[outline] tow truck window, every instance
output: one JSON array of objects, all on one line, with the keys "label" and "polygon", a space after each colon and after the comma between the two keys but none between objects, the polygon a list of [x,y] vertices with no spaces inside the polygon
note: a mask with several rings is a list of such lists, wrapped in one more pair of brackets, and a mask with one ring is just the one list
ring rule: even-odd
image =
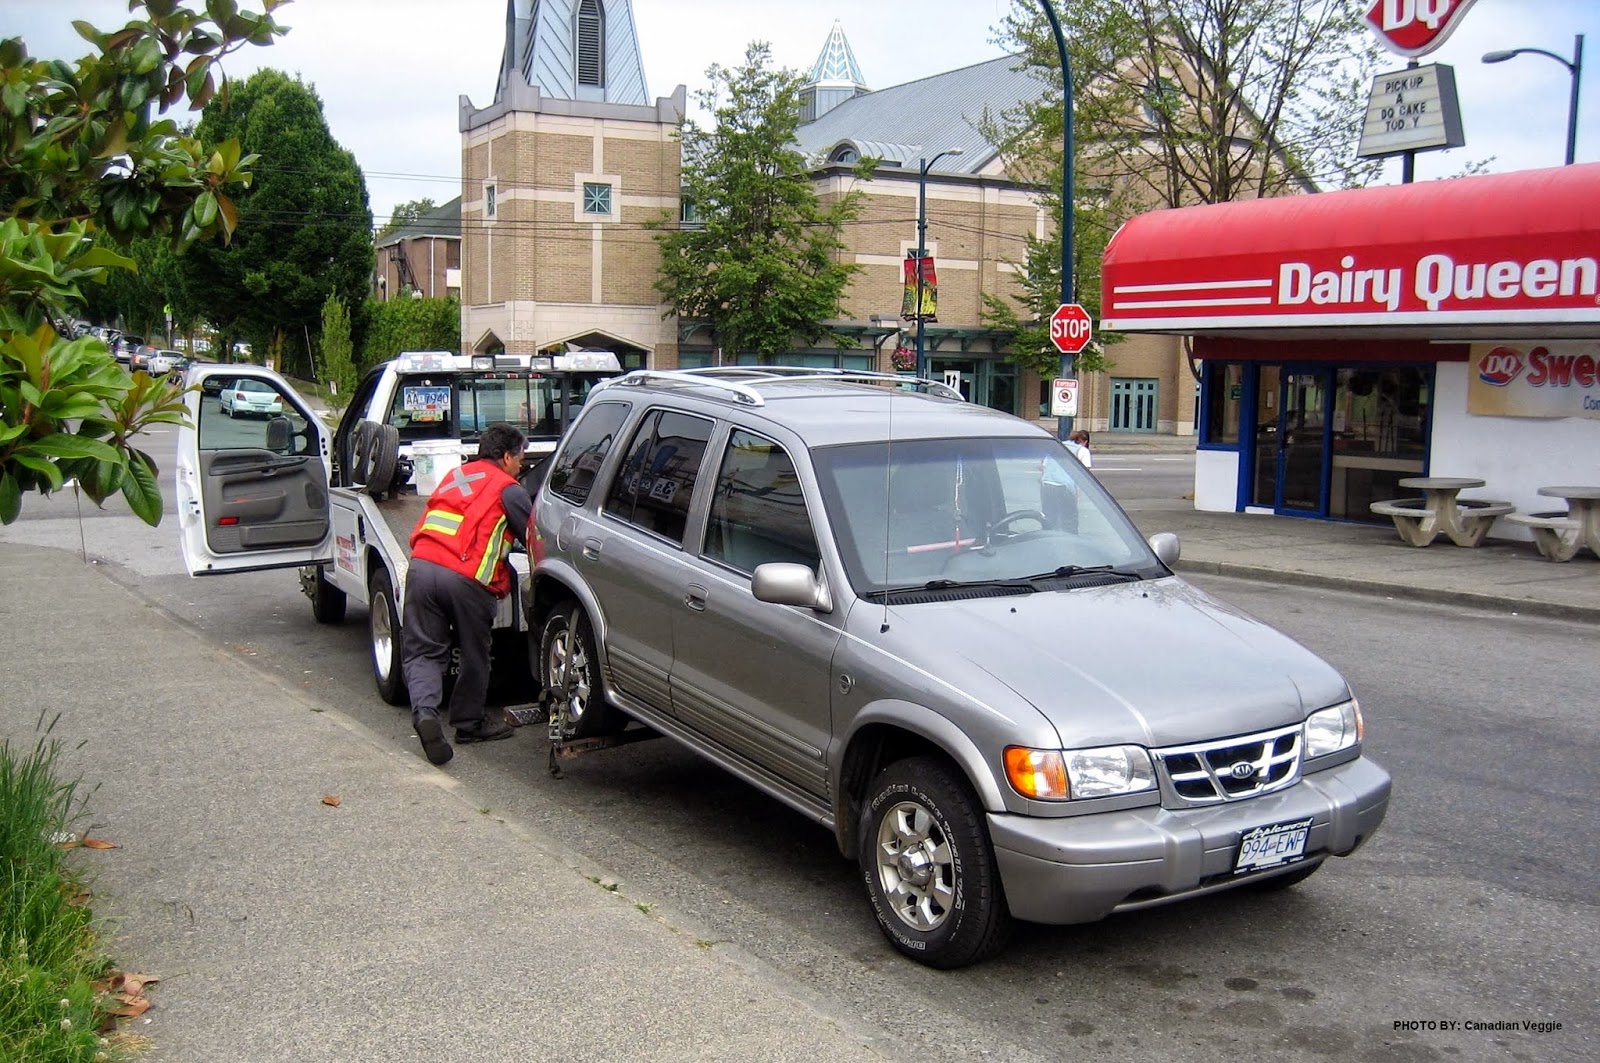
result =
[{"label": "tow truck window", "polygon": [[402,442],[433,439],[451,438],[455,435],[452,420],[452,389],[448,378],[413,377],[403,379],[396,393],[389,416],[389,423],[396,427]]},{"label": "tow truck window", "polygon": [[472,436],[481,433],[489,424],[502,421],[517,425],[531,438],[560,436],[560,396],[558,379],[534,374],[522,373],[459,378],[458,415],[463,435]]}]

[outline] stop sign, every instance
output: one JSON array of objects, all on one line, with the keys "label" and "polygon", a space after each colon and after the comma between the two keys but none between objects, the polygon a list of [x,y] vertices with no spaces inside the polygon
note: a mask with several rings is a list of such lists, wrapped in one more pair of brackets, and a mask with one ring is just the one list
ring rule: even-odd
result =
[{"label": "stop sign", "polygon": [[1079,304],[1062,304],[1052,314],[1050,322],[1050,338],[1055,347],[1064,354],[1078,354],[1087,346],[1092,334],[1092,320],[1086,310]]}]

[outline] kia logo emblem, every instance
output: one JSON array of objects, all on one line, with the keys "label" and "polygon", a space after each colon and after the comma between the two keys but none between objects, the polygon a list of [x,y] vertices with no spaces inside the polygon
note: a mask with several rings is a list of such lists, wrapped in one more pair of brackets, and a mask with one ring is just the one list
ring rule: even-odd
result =
[{"label": "kia logo emblem", "polygon": [[1235,779],[1242,780],[1248,779],[1255,775],[1256,771],[1255,765],[1247,761],[1241,761],[1233,764],[1230,769],[1230,773]]}]

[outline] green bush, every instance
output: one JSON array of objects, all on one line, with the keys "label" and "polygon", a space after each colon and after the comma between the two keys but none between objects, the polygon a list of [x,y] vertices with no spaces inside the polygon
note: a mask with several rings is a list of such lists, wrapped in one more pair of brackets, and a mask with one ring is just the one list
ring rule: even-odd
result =
[{"label": "green bush", "polygon": [[456,353],[461,352],[460,303],[455,299],[397,297],[386,301],[369,300],[366,305],[368,325],[360,363],[364,370],[394,357],[404,351],[444,351]]},{"label": "green bush", "polygon": [[107,972],[110,964],[99,953],[92,913],[86,903],[81,873],[71,864],[61,842],[68,837],[77,808],[76,783],[59,781],[56,772],[60,742],[41,737],[24,753],[7,741],[0,742],[0,1059],[49,1063],[94,1060],[104,1050],[98,1031],[105,1015],[93,981]]}]

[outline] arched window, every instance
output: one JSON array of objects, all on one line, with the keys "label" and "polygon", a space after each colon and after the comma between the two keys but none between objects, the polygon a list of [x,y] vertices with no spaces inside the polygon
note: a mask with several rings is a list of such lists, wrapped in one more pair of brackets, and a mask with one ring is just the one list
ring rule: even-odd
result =
[{"label": "arched window", "polygon": [[832,163],[854,164],[860,161],[860,154],[852,145],[844,144],[836,148],[828,160]]},{"label": "arched window", "polygon": [[575,32],[577,75],[578,84],[584,86],[603,87],[605,82],[604,56],[605,52],[604,13],[600,0],[580,0],[577,8]]}]

